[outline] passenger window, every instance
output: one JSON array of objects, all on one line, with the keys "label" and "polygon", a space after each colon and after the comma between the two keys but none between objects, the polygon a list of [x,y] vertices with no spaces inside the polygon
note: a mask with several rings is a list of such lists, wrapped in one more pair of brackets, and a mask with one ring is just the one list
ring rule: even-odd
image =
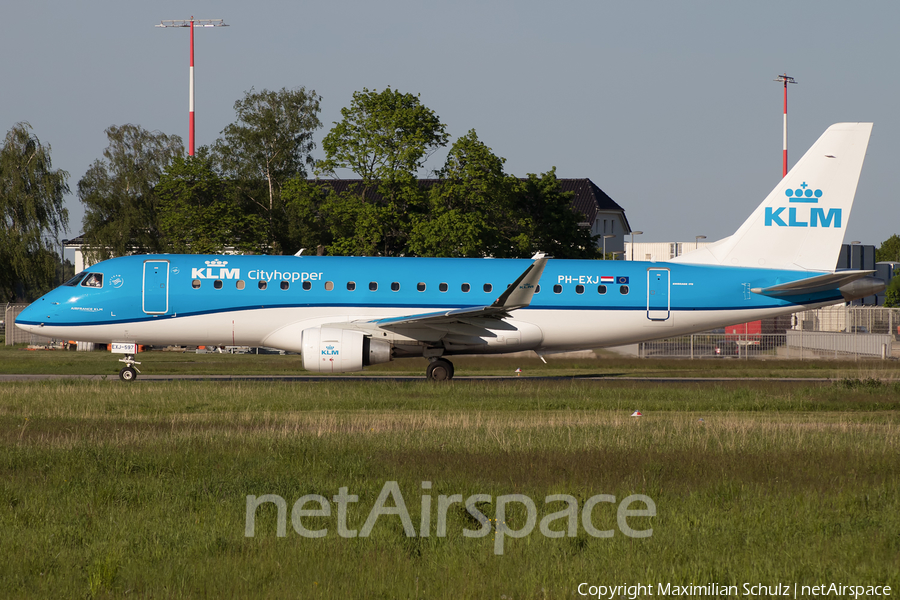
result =
[{"label": "passenger window", "polygon": [[448,284],[443,282],[439,284],[439,291],[442,292],[447,292],[448,290]]},{"label": "passenger window", "polygon": [[562,286],[558,284],[555,284],[553,288],[554,293],[558,294],[562,292]]},{"label": "passenger window", "polygon": [[283,280],[280,282],[280,286],[282,290],[288,290],[290,286],[290,282]]},{"label": "passenger window", "polygon": [[195,280],[192,280],[192,287],[195,289],[199,289],[201,286],[201,280],[197,279],[193,279]]},{"label": "passenger window", "polygon": [[356,286],[355,282],[351,281],[347,283],[347,290],[350,291],[355,291],[356,287]]},{"label": "passenger window", "polygon": [[484,292],[486,293],[490,293],[492,290],[492,284],[488,283],[487,283],[483,285]]},{"label": "passenger window", "polygon": [[222,289],[223,285],[223,281],[221,280],[215,280],[214,283],[214,288],[217,289]]},{"label": "passenger window", "polygon": [[621,285],[623,286],[620,286],[620,294],[625,295],[627,295],[629,292],[629,286],[625,285]]},{"label": "passenger window", "polygon": [[239,290],[243,290],[245,287],[245,282],[242,280],[237,280],[236,284],[236,288]]},{"label": "passenger window", "polygon": [[102,287],[103,275],[100,273],[89,273],[81,284],[83,286],[87,287],[100,288]]},{"label": "passenger window", "polygon": [[[308,291],[311,289],[311,282],[309,281],[303,281],[302,284],[302,289]],[[287,288],[282,288],[285,289]]]},{"label": "passenger window", "polygon": [[324,286],[326,291],[332,291],[334,288],[334,283],[331,281],[327,281]]},{"label": "passenger window", "polygon": [[536,294],[540,293],[541,289],[541,286],[539,285],[537,285],[534,293]]},{"label": "passenger window", "polygon": [[599,285],[598,288],[598,294],[606,294],[607,292],[607,286],[605,285]]},{"label": "passenger window", "polygon": [[392,282],[391,285],[391,290],[395,292],[400,290],[400,284],[397,282]]},{"label": "passenger window", "polygon": [[261,290],[265,290],[267,287],[267,282],[262,280],[261,279],[258,283],[258,288]]},{"label": "passenger window", "polygon": [[426,289],[426,284],[423,282],[419,282],[417,285],[417,291],[422,292],[424,292]]},{"label": "passenger window", "polygon": [[369,285],[369,290],[372,291],[377,291],[378,287],[378,286],[377,282],[370,282]]},{"label": "passenger window", "polygon": [[461,286],[461,291],[465,293],[468,293],[470,290],[470,285],[467,283],[463,283]]},{"label": "passenger window", "polygon": [[584,286],[582,285],[576,285],[576,286],[575,290],[577,294],[583,294],[585,290]]}]

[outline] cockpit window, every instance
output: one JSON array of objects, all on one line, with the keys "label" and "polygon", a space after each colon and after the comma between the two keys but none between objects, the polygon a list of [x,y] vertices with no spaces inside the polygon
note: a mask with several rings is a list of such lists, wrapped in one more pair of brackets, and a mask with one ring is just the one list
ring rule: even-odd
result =
[{"label": "cockpit window", "polygon": [[66,286],[77,286],[81,281],[88,274],[84,272],[80,272],[71,279],[64,284]]},{"label": "cockpit window", "polygon": [[101,288],[103,284],[103,274],[99,273],[88,273],[81,285],[85,287]]}]

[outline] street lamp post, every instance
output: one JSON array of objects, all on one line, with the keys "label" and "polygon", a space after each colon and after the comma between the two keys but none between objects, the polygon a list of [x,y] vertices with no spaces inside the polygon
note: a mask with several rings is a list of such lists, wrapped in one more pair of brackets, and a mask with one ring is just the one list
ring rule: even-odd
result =
[{"label": "street lamp post", "polygon": [[859,241],[851,241],[850,244],[850,263],[849,265],[850,269],[854,269],[854,260],[853,262],[854,253],[853,249],[855,245],[858,245],[862,243]]},{"label": "street lamp post", "polygon": [[699,245],[699,240],[703,239],[707,239],[705,235],[698,235],[696,236],[695,237],[695,250],[697,250]]},{"label": "street lamp post", "polygon": [[603,247],[603,258],[605,261],[606,257],[606,239],[611,238],[616,238],[615,234],[606,234],[602,236],[603,243],[602,241]]},{"label": "street lamp post", "polygon": [[64,249],[69,240],[67,239],[61,239],[60,242],[61,251],[60,260],[60,286],[65,282],[65,271],[64,267],[65,259]]},{"label": "street lamp post", "polygon": [[643,231],[631,231],[631,255],[630,260],[633,261],[634,251],[634,236],[636,235],[640,235],[644,233]]}]

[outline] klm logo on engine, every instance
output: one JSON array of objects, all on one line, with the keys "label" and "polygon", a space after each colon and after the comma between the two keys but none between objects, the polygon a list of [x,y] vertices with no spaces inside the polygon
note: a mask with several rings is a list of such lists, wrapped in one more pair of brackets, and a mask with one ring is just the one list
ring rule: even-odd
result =
[{"label": "klm logo on engine", "polygon": [[240,279],[240,269],[236,268],[230,269],[226,268],[228,262],[215,259],[211,261],[205,261],[207,268],[192,268],[191,279]]},{"label": "klm logo on engine", "polygon": [[[765,207],[765,226],[790,227],[827,227],[842,228],[842,208],[825,209],[820,207],[790,206],[788,207]],[[817,204],[822,199],[823,193],[821,189],[812,190],[805,182],[797,189],[787,189],[785,193],[789,203],[803,205]]]},{"label": "klm logo on engine", "polygon": [[322,356],[339,356],[339,350],[335,349],[334,345],[329,345],[324,348],[321,352]]}]

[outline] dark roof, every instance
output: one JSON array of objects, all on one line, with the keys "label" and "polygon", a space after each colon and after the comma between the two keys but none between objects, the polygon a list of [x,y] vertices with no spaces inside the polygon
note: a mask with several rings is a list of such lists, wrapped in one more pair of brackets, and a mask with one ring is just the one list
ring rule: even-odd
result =
[{"label": "dark roof", "polygon": [[587,220],[592,223],[600,210],[621,212],[628,232],[630,228],[625,217],[624,210],[603,191],[588,178],[582,179],[560,179],[561,188],[565,191],[574,193],[573,208],[584,214]]},{"label": "dark roof", "polygon": [[[585,221],[589,224],[593,223],[599,211],[614,211],[621,212],[627,231],[631,231],[625,215],[625,211],[602,190],[589,179],[584,178],[580,179],[559,179],[563,192],[574,192],[573,208],[585,216]],[[329,186],[338,193],[350,191],[352,187],[361,183],[361,179],[323,179],[315,181],[321,184]],[[440,179],[418,179],[419,186],[429,188],[438,183]],[[375,200],[379,195],[376,187],[372,186],[366,192],[366,198]]]}]

